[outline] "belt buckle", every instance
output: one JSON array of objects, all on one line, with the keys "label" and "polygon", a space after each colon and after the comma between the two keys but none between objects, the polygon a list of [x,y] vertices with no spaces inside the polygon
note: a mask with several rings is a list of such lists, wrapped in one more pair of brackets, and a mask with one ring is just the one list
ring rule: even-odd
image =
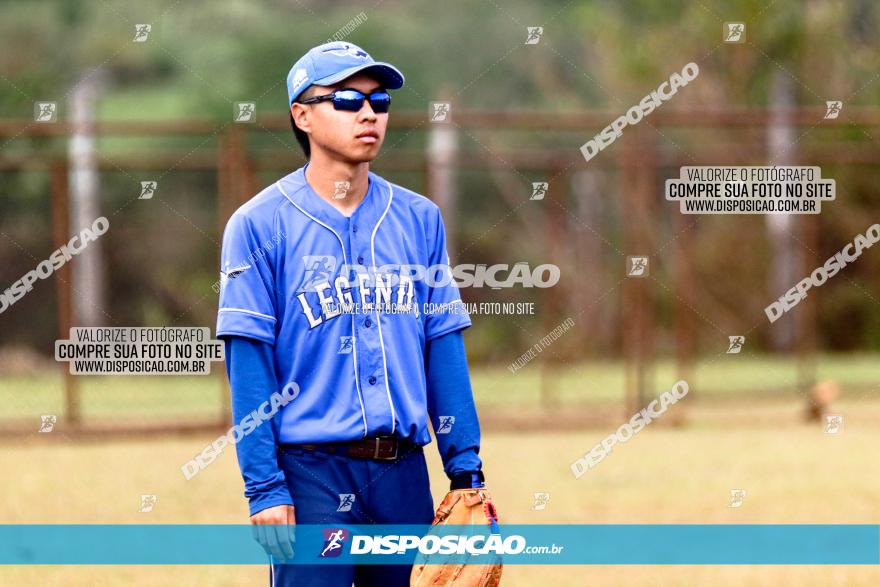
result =
[{"label": "belt buckle", "polygon": [[379,456],[380,444],[381,439],[378,436],[375,440],[375,446],[374,451],[373,458],[379,460],[395,460],[398,455],[398,450],[399,446],[398,443],[391,439],[394,444],[394,451],[392,455],[387,457],[383,456]]}]

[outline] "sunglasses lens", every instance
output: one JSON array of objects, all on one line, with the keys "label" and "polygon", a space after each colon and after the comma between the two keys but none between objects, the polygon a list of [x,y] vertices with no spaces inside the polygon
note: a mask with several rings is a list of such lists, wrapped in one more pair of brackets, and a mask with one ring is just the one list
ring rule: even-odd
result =
[{"label": "sunglasses lens", "polygon": [[391,99],[390,95],[386,92],[377,92],[370,95],[369,99],[371,107],[375,113],[386,113],[389,111]]},{"label": "sunglasses lens", "polygon": [[357,112],[362,108],[365,97],[363,94],[354,90],[343,90],[335,92],[333,102],[334,108],[337,110],[353,111]]}]

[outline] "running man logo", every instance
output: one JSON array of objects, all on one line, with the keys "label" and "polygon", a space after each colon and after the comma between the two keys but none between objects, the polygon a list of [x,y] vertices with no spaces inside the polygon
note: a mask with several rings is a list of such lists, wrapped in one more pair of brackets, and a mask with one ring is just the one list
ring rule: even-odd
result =
[{"label": "running man logo", "polygon": [[731,489],[730,494],[730,498],[728,506],[730,508],[740,508],[743,504],[744,500],[746,496],[746,491],[742,489]]},{"label": "running man logo", "polygon": [[38,433],[51,433],[54,429],[55,425],[57,422],[57,415],[42,415],[40,427]]},{"label": "running man logo", "polygon": [[353,336],[340,336],[340,343],[338,351],[338,354],[351,354],[353,349]]},{"label": "running man logo", "polygon": [[340,503],[337,509],[338,512],[344,512],[351,511],[355,498],[355,494],[339,494]]},{"label": "running man logo", "polygon": [[36,102],[34,108],[35,121],[41,123],[54,122],[57,117],[57,104],[54,102]]},{"label": "running man logo", "polygon": [[334,181],[335,191],[333,197],[335,199],[344,199],[347,195],[347,193],[350,188],[350,181]]},{"label": "running man logo", "polygon": [[157,189],[157,181],[141,181],[141,192],[138,199],[151,199]]},{"label": "running man logo", "polygon": [[250,123],[255,122],[255,103],[251,102],[238,102],[235,104],[234,115],[234,122],[239,123]]},{"label": "running man logo", "polygon": [[451,104],[448,102],[431,102],[429,113],[431,122],[443,123],[447,123],[451,121],[450,117],[451,111]]},{"label": "running man logo", "polygon": [[334,528],[330,529],[323,529],[324,539],[324,544],[322,550],[319,555],[319,558],[326,558],[337,557],[342,553],[344,544],[349,537],[348,531],[341,528]]},{"label": "running man logo", "polygon": [[152,512],[157,502],[157,496],[154,494],[145,494],[140,496],[140,505],[138,511],[141,513],[148,513]]},{"label": "running man logo", "polygon": [[642,256],[627,256],[627,277],[646,277],[648,274],[649,261],[648,257]]},{"label": "running man logo", "polygon": [[546,492],[535,492],[534,495],[534,501],[532,506],[532,510],[539,511],[545,510],[550,498],[550,494]]},{"label": "running man logo", "polygon": [[843,105],[841,101],[826,101],[826,112],[823,119],[837,119],[842,109]]},{"label": "running man logo", "polygon": [[543,27],[527,27],[527,38],[524,44],[531,45],[537,44],[540,40],[543,33]]},{"label": "running man logo", "polygon": [[830,414],[825,416],[825,428],[824,432],[827,434],[838,434],[843,431],[843,426],[844,420],[842,415],[836,415]]},{"label": "running man logo", "polygon": [[543,200],[548,190],[549,185],[548,182],[532,182],[532,193],[529,200]]},{"label": "running man logo", "polygon": [[440,416],[438,426],[436,430],[436,434],[447,434],[450,432],[455,420],[455,416]]},{"label": "running man logo", "polygon": [[729,336],[729,346],[726,352],[728,354],[736,354],[740,353],[745,341],[745,336]]},{"label": "running man logo", "polygon": [[135,35],[132,42],[140,42],[138,43],[146,42],[151,31],[151,24],[135,24]]},{"label": "running man logo", "polygon": [[302,285],[301,285],[297,292],[315,291],[316,285],[332,281],[332,277],[335,273],[337,265],[337,257],[330,255],[308,255],[302,257],[305,268],[305,273]]},{"label": "running man logo", "polygon": [[745,23],[737,22],[731,22],[727,23],[724,23],[724,43],[745,43],[745,34],[746,30]]}]

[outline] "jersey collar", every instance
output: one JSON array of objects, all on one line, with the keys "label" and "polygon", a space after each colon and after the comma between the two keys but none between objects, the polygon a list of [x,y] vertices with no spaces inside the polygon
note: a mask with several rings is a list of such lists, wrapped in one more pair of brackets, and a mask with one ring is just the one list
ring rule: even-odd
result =
[{"label": "jersey collar", "polygon": [[352,224],[356,224],[359,231],[366,230],[370,235],[385,212],[390,200],[392,191],[387,181],[370,171],[367,194],[349,219],[338,210],[319,196],[307,182],[305,175],[307,164],[279,180],[278,184],[284,194],[294,205],[312,219],[329,227],[340,236],[347,234]]}]

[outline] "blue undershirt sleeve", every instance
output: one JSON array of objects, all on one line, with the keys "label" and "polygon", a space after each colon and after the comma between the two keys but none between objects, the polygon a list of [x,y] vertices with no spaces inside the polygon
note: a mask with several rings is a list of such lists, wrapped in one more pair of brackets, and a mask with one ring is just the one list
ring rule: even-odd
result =
[{"label": "blue undershirt sleeve", "polygon": [[[268,343],[240,336],[224,337],[226,353],[226,366],[231,388],[233,423],[239,423],[278,390],[275,374],[273,348]],[[281,505],[294,505],[283,472],[278,466],[275,428],[270,421],[264,421],[235,445],[240,469],[245,485],[245,496],[249,501],[250,516],[269,507]]]},{"label": "blue undershirt sleeve", "polygon": [[478,454],[480,446],[480,429],[471,386],[462,332],[457,330],[427,341],[425,352],[428,411],[435,433],[440,454],[446,474],[451,478],[460,473],[481,471],[482,463]]}]

